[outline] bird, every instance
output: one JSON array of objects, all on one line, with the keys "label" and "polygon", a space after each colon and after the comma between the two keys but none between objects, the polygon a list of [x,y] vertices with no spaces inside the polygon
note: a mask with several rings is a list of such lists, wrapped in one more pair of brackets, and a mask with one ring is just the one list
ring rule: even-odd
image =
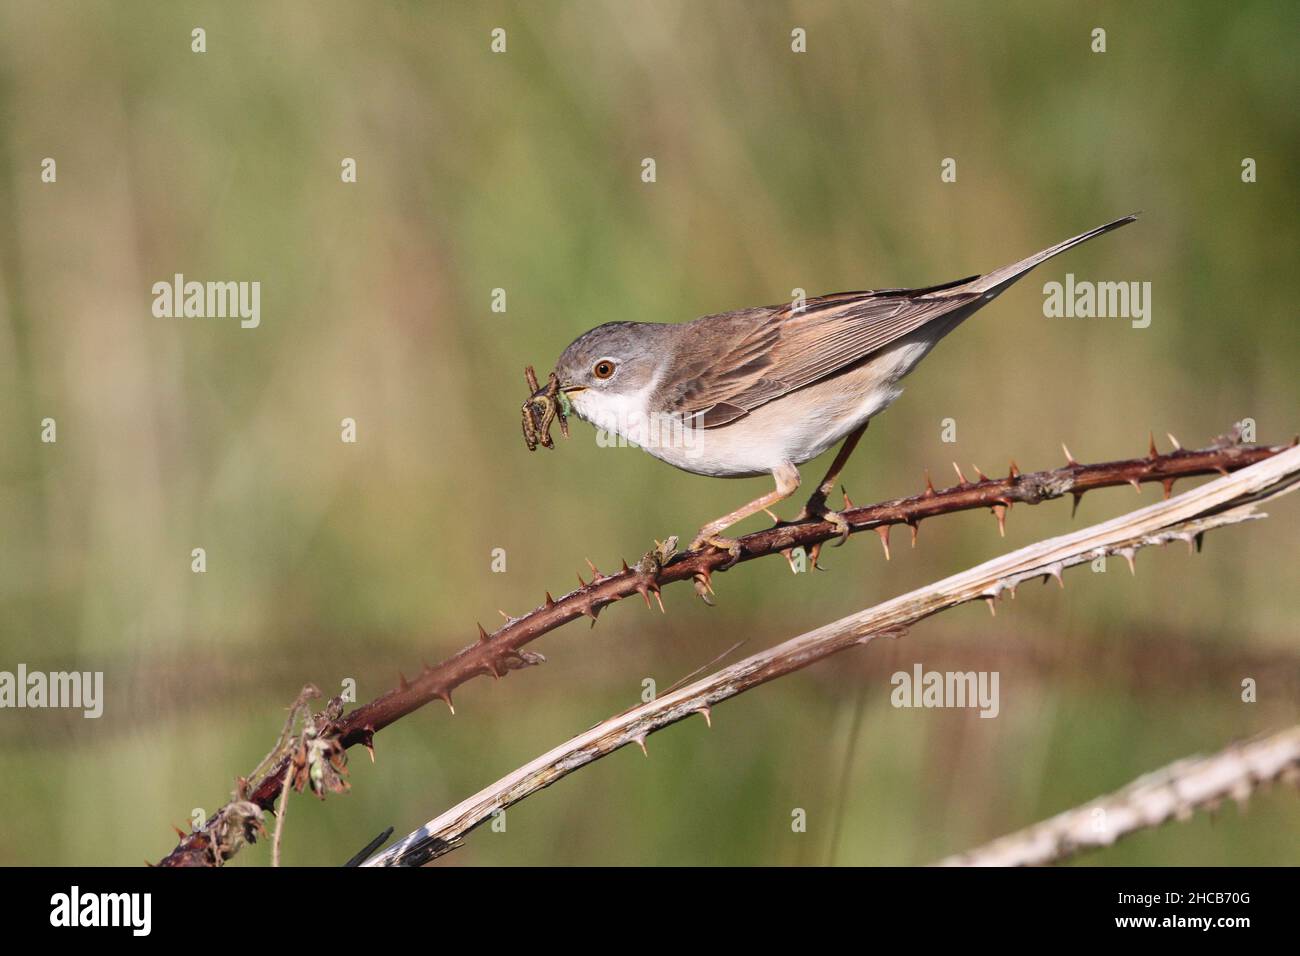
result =
[{"label": "bird", "polygon": [[794,521],[816,518],[832,523],[843,543],[850,529],[842,514],[827,507],[827,497],[872,419],[899,398],[901,381],[948,333],[1039,264],[1093,238],[1137,220],[1129,214],[987,273],[921,288],[840,292],[782,304],[718,313],[682,323],[608,322],[582,334],[564,349],[554,368],[559,387],[574,414],[598,428],[611,432],[677,468],[699,475],[734,478],[772,475],[775,489],[702,526],[691,543],[692,550],[710,546],[729,552],[731,564],[741,557],[740,541],[722,534],[733,525],[794,495],[801,483],[799,467],[842,441],[831,466]]}]

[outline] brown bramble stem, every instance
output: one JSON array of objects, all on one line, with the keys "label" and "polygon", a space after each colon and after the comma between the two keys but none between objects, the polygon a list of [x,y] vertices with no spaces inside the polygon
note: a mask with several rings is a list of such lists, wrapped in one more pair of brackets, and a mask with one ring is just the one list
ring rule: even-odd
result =
[{"label": "brown bramble stem", "polygon": [[[477,640],[434,667],[426,665],[417,677],[351,711],[334,723],[333,732],[345,749],[360,744],[372,750],[374,733],[438,698],[452,707],[451,691],[479,675],[501,678],[511,671],[543,662],[545,658],[522,648],[548,632],[586,615],[594,623],[603,608],[638,592],[649,606],[651,593],[663,608],[659,592],[663,585],[690,579],[702,596],[711,590],[711,575],[733,561],[727,552],[709,548],[668,556],[649,552],[634,567],[603,575],[592,565],[594,579],[588,582],[579,577],[580,586],[557,600],[548,595],[542,605],[519,617],[512,617],[490,634],[479,624]],[[1241,445],[1234,432],[1199,450],[1178,449],[1159,455],[1152,442],[1147,457],[1085,465],[1072,460],[1061,468],[1021,474],[1013,462],[1007,478],[966,481],[942,490],[934,489],[927,476],[927,489],[919,495],[844,510],[852,534],[875,529],[887,546],[888,528],[905,523],[914,531],[922,520],[940,515],[984,508],[991,509],[1002,526],[1006,510],[1018,503],[1032,505],[1070,495],[1076,500],[1093,489],[1156,482],[1163,484],[1167,497],[1176,479],[1236,471],[1276,455],[1290,446]],[[795,548],[805,548],[813,565],[821,544],[839,535],[834,523],[812,520],[765,529],[739,538],[742,549],[739,563],[781,552],[789,559]],[[203,865],[204,830],[185,835],[159,866]],[[279,794],[287,764],[282,760],[246,798],[263,809],[272,809]]]}]

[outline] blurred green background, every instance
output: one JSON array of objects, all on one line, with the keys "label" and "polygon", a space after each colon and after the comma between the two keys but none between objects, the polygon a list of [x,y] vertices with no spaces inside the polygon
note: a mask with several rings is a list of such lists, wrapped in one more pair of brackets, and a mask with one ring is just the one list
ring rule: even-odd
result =
[{"label": "blurred green background", "polygon": [[[210,813],[269,748],[299,687],[356,679],[362,701],[472,640],[476,629],[570,588],[585,556],[607,569],[770,488],[769,480],[716,481],[680,473],[634,449],[601,449],[584,423],[554,452],[527,453],[518,432],[524,363],[546,370],[574,335],[609,320],[667,321],[842,289],[929,284],[988,270],[1132,210],[1144,218],[1037,271],[938,348],[868,434],[844,481],[858,503],[920,491],[923,470],[1057,466],[1063,439],[1083,461],[1144,453],[1149,428],[1195,446],[1249,416],[1263,441],[1287,441],[1300,425],[1297,332],[1297,41],[1289,3],[549,3],[5,3],[0,22],[0,668],[104,670],[108,703],[99,721],[50,710],[0,712],[0,863],[134,864],[166,854],[196,808]],[[1025,589],[995,617],[972,605],[765,687],[650,739],[650,758],[623,750],[511,810],[505,834],[481,830],[443,864],[916,864],[958,851],[1092,798],[1168,761],[1298,719],[1296,500],[1278,502],[1269,521],[1213,534],[1200,557],[1173,547],[1054,587]],[[296,796],[283,847],[288,864],[340,864],[389,823],[403,833],[597,720],[637,702],[647,676],[663,688],[744,638],[743,655],[1004,551],[1159,498],[1152,488],[1092,493],[1072,524],[1066,502],[1012,511],[1005,542],[986,513],[926,522],[914,552],[900,533],[888,564],[872,535],[826,554],[827,573],[795,577],[776,559],[718,576],[716,609],[674,587],[664,617],[630,601],[541,639],[546,666],[462,687],[453,719],[439,703],[379,734],[377,764],[353,753],[351,794],[322,803]],[[1082,863],[1300,863],[1300,817],[1293,795],[1273,791],[1249,807],[1142,834]],[[1001,716],[890,708],[890,673],[923,667],[1001,672]],[[1041,285],[1070,271],[1081,279],[1152,281],[1153,322],[1043,318]],[[262,326],[151,315],[153,282],[187,278],[262,282]],[[266,865],[265,845],[244,851],[237,865]],[[358,443],[340,442],[341,418],[358,421]],[[340,182],[342,158],[358,160],[358,183]],[[38,441],[44,417],[57,419],[57,444]],[[42,158],[57,159],[58,183],[40,182]],[[1259,702],[1240,702],[1243,678],[1259,681]],[[790,52],[792,28],[807,29],[807,54]],[[957,183],[939,181],[944,157],[958,160]],[[1258,183],[1241,182],[1242,158],[1258,161]],[[206,548],[208,572],[191,573],[192,548]],[[505,55],[488,49],[494,27],[508,31]],[[207,30],[207,53],[190,52],[193,27]],[[641,182],[642,158],[656,158],[658,182]],[[491,312],[492,289],[507,290],[508,312]],[[1096,26],[1107,29],[1107,53],[1089,49]],[[506,549],[506,573],[491,572],[492,548]],[[942,419],[956,419],[957,443],[941,441]],[[791,832],[793,809],[807,811],[807,833]]]}]

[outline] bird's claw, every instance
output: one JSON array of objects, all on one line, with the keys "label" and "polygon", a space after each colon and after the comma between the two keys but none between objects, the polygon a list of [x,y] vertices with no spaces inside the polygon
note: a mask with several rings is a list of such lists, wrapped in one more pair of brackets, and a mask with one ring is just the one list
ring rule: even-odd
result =
[{"label": "bird's claw", "polygon": [[826,521],[834,526],[838,534],[838,539],[835,544],[836,547],[842,546],[849,538],[851,531],[851,526],[842,513],[827,508],[823,500],[814,498],[809,500],[795,520],[799,522],[815,518]]},{"label": "bird's claw", "polygon": [[838,539],[835,543],[836,548],[842,546],[849,538],[851,531],[849,523],[842,513],[828,510],[821,517],[830,522],[836,529],[839,535]]},{"label": "bird's claw", "polygon": [[730,560],[716,570],[726,570],[733,566],[741,559],[741,545],[739,540],[716,534],[701,532],[694,540],[691,545],[691,550],[698,550],[708,545],[726,552],[730,555]]}]

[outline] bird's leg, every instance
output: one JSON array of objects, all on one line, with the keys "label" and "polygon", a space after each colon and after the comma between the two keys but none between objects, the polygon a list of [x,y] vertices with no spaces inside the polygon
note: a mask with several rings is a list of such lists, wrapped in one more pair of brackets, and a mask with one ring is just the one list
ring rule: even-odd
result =
[{"label": "bird's leg", "polygon": [[826,508],[826,501],[847,461],[865,432],[869,423],[864,423],[846,437],[825,476],[814,491],[795,521],[802,521],[812,517],[817,517],[828,521],[835,526],[840,535],[837,545],[842,545],[848,538],[850,531],[848,523],[841,513]]},{"label": "bird's leg", "polygon": [[724,567],[729,567],[740,559],[740,543],[735,539],[722,536],[720,532],[744,519],[792,495],[800,486],[800,476],[798,470],[792,463],[784,462],[772,471],[776,484],[775,490],[702,527],[691,544],[691,550],[700,548],[707,544],[729,552],[733,559]]}]

